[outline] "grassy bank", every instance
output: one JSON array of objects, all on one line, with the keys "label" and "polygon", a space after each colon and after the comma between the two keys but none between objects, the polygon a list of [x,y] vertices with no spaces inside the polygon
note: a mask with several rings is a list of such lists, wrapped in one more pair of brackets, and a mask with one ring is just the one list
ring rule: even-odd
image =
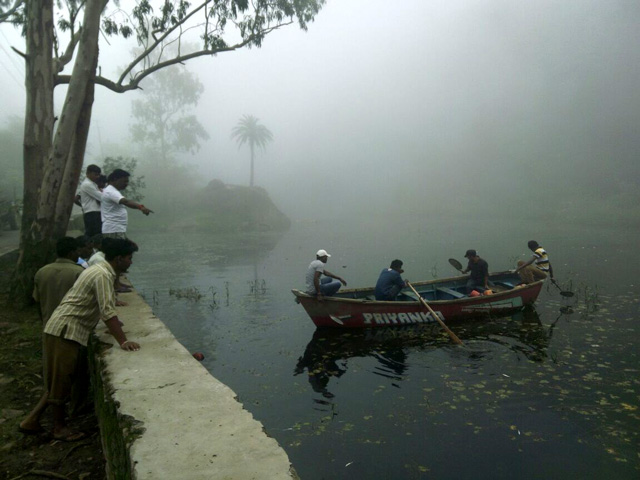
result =
[{"label": "grassy bank", "polygon": [[0,257],[0,335],[2,339],[0,346],[0,479],[32,479],[41,478],[76,479],[106,479],[99,433],[95,416],[91,413],[79,415],[70,421],[71,425],[88,434],[86,438],[74,443],[69,443],[53,440],[47,432],[51,427],[51,416],[48,410],[43,417],[44,434],[38,435],[24,435],[18,431],[19,423],[39,399],[43,390],[41,336],[42,328],[36,306],[16,307],[10,304],[8,295],[12,270],[18,256],[14,253]]}]

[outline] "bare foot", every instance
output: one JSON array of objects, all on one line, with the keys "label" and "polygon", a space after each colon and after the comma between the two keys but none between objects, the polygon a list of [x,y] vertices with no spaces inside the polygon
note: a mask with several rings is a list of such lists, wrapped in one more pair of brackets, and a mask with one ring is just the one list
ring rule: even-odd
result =
[{"label": "bare foot", "polygon": [[20,423],[18,429],[22,434],[32,435],[42,433],[44,430],[39,423],[32,423],[24,421]]}]

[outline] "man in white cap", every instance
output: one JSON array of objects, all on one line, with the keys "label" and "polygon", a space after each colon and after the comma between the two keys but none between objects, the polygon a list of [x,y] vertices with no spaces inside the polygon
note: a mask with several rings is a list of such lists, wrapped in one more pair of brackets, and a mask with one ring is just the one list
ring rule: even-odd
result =
[{"label": "man in white cap", "polygon": [[332,296],[340,289],[341,285],[347,286],[347,282],[339,276],[332,273],[325,269],[325,264],[330,256],[325,249],[320,249],[316,255],[316,259],[311,262],[308,268],[306,276],[306,293],[315,296],[320,300],[325,296]]}]

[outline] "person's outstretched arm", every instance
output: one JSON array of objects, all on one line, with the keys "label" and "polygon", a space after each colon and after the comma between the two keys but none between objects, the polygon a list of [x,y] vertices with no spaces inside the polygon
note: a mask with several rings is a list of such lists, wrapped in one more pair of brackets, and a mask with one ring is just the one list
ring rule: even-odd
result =
[{"label": "person's outstretched arm", "polygon": [[142,211],[143,214],[148,216],[150,213],[154,213],[153,211],[145,207],[144,205],[134,201],[126,199],[127,198],[123,198],[118,202],[132,209],[136,209]]}]

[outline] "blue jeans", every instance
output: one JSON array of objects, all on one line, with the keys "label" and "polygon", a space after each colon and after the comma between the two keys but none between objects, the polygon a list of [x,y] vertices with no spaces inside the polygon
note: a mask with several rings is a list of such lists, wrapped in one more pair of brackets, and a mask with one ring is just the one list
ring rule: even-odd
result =
[{"label": "blue jeans", "polygon": [[331,296],[338,292],[341,287],[341,282],[330,277],[323,277],[320,281],[320,290],[324,296]]},{"label": "blue jeans", "polygon": [[398,294],[399,294],[403,287],[401,287],[397,285],[393,285],[385,294],[384,296],[380,297],[376,296],[376,300],[385,301],[395,301]]}]

